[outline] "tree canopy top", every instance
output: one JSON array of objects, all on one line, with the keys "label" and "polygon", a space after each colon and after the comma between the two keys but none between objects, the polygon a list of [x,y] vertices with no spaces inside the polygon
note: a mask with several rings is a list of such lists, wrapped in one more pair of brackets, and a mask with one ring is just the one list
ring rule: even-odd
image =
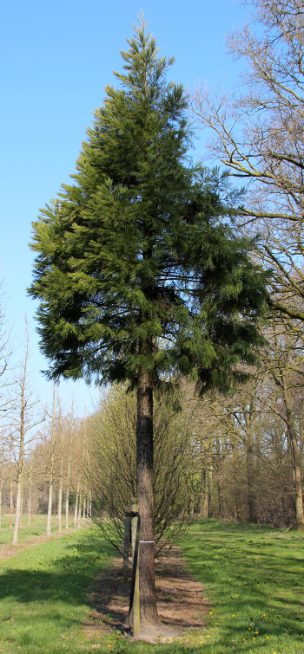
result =
[{"label": "tree canopy top", "polygon": [[236,235],[229,219],[235,210],[223,200],[222,190],[226,175],[193,166],[189,158],[190,132],[186,115],[187,103],[182,86],[167,81],[166,73],[173,60],[160,57],[153,37],[146,33],[144,24],[140,24],[134,36],[128,41],[129,49],[122,53],[124,68],[122,73],[116,73],[120,88],[107,87],[105,103],[97,111],[93,127],[89,129],[70,185],[64,185],[57,199],[44,208],[34,225],[33,248],[37,253],[30,294],[40,300],[38,315],[42,349],[51,362],[49,376],[96,377],[98,381],[129,380],[135,384],[141,371],[148,371],[155,383],[176,373],[194,372],[202,387],[217,386],[227,388],[237,373],[237,363],[254,363],[253,347],[261,342],[257,325],[266,297],[265,286],[267,275],[252,262],[249,253],[255,244]]}]

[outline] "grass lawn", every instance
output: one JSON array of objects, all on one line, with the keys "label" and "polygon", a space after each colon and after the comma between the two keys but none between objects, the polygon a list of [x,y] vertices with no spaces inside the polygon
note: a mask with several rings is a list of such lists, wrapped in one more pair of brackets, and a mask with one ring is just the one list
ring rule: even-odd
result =
[{"label": "grass lawn", "polygon": [[50,540],[24,551],[13,557],[0,562],[0,653],[11,654],[18,652],[30,654],[54,654],[67,652],[72,653],[97,651],[90,648],[82,632],[81,624],[88,616],[88,607],[86,603],[86,593],[92,579],[101,568],[109,565],[112,553],[102,539],[99,530],[90,528],[63,537],[59,540]]},{"label": "grass lawn", "polygon": [[227,654],[234,651],[245,654],[304,654],[304,535],[293,531],[283,531],[250,525],[237,525],[209,520],[192,525],[183,543],[183,549],[187,563],[196,578],[203,583],[208,597],[213,605],[209,615],[204,641],[203,654]]},{"label": "grass lawn", "polygon": [[[31,523],[29,526],[27,515],[24,515],[22,519],[22,524],[19,533],[19,542],[22,542],[35,536],[46,535],[47,516],[39,514],[32,516]],[[12,542],[13,532],[13,527],[9,527],[9,516],[5,515],[2,520],[2,526],[0,530],[0,546],[8,544]],[[57,516],[52,516],[52,530],[55,534],[58,528]],[[70,527],[73,527],[73,519],[70,515]],[[63,518],[63,525],[65,524]]]},{"label": "grass lawn", "polygon": [[212,604],[205,629],[187,633],[182,641],[170,644],[148,645],[144,643],[135,643],[118,635],[98,636],[88,641],[81,626],[88,619],[89,609],[86,600],[87,590],[96,573],[110,564],[112,552],[97,528],[89,528],[30,548],[9,559],[0,562],[0,654],[90,654],[94,652],[124,654],[228,654],[235,651],[241,654],[304,654],[304,603],[302,589],[304,566],[303,554],[304,536],[295,532],[283,532],[264,528],[235,525],[207,521],[192,525],[182,544],[187,564],[196,578],[203,583],[208,597]]}]

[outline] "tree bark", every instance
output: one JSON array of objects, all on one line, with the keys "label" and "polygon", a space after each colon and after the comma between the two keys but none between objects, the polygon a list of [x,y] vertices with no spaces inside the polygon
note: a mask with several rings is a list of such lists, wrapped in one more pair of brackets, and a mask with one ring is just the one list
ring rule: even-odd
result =
[{"label": "tree bark", "polygon": [[22,504],[21,502],[22,488],[21,483],[22,485],[22,478],[21,475],[17,482],[16,503],[16,507],[15,520],[13,536],[13,544],[17,544],[18,542],[21,517]]},{"label": "tree bark", "polygon": [[286,412],[286,418],[287,428],[290,445],[291,456],[293,469],[294,489],[296,516],[296,524],[297,528],[303,530],[304,528],[304,518],[303,495],[303,482],[302,477],[301,454],[300,449],[298,445],[296,429],[293,417],[289,395],[284,378],[283,380],[283,394]]},{"label": "tree bark", "polygon": [[70,478],[71,466],[70,457],[68,461],[67,482],[66,488],[65,503],[65,528],[68,529],[69,527],[69,509],[70,489]]},{"label": "tree bark", "polygon": [[47,526],[47,536],[51,536],[51,526],[52,514],[53,492],[54,479],[53,466],[53,460],[51,460],[51,471],[49,481],[48,502]]},{"label": "tree bark", "polygon": [[13,482],[11,478],[10,481],[10,521],[9,523],[11,528],[13,524],[13,511],[14,507],[13,496]]},{"label": "tree bark", "polygon": [[222,480],[221,475],[221,471],[218,471],[217,484],[217,492],[218,512],[218,516],[220,519],[224,518],[225,513],[224,504],[224,492]]},{"label": "tree bark", "polygon": [[59,455],[60,459],[59,466],[59,471],[58,494],[57,517],[58,523],[58,531],[61,532],[62,530],[62,515],[63,493],[63,442],[62,425],[61,412],[60,412],[59,435]]},{"label": "tree bark", "polygon": [[78,511],[79,499],[79,489],[80,485],[78,480],[77,484],[77,488],[75,498],[74,518],[74,527],[76,530],[77,526]]},{"label": "tree bark", "polygon": [[56,396],[55,387],[54,385],[53,394],[52,422],[51,425],[50,455],[49,470],[49,484],[48,503],[47,526],[47,536],[51,536],[52,507],[53,505],[53,491],[54,487],[55,467],[55,452],[54,450],[55,446],[56,412]]},{"label": "tree bark", "polygon": [[303,497],[303,484],[302,475],[301,456],[297,440],[296,432],[292,415],[286,405],[286,412],[291,455],[293,468],[294,490],[295,495],[296,517],[297,529],[304,529],[304,520]]},{"label": "tree bark", "polygon": [[208,491],[207,489],[208,495],[208,518],[214,517],[213,516],[213,468],[211,464],[210,463],[210,468],[209,468],[207,477]]},{"label": "tree bark", "polygon": [[16,506],[15,521],[13,535],[13,544],[18,544],[19,532],[21,522],[22,508],[23,475],[25,451],[25,430],[26,408],[25,388],[27,367],[27,349],[26,352],[22,375],[20,382],[20,416],[19,429],[18,446],[19,452],[18,452],[16,494]]},{"label": "tree bark", "polygon": [[216,468],[216,481],[217,493],[218,515],[219,519],[224,517],[224,500],[223,477],[222,462],[223,458],[221,449],[221,445],[219,437],[217,437],[216,440],[217,455]]},{"label": "tree bark", "polygon": [[82,507],[82,521],[85,521],[86,517],[86,512],[87,500],[85,491],[84,490],[84,495]]},{"label": "tree bark", "polygon": [[246,462],[247,466],[247,488],[248,510],[248,519],[250,523],[257,523],[256,504],[256,491],[255,486],[254,463],[254,458],[253,445],[251,441],[247,445],[247,458]]},{"label": "tree bark", "polygon": [[58,508],[57,512],[58,526],[58,531],[61,532],[62,530],[62,508],[63,494],[63,490],[62,479],[61,477],[59,481],[58,498]]},{"label": "tree bark", "polygon": [[27,510],[28,512],[28,525],[29,527],[31,523],[32,511],[32,457],[30,460],[29,477],[28,496]]},{"label": "tree bark", "polygon": [[256,491],[255,468],[255,457],[254,444],[251,424],[246,419],[246,434],[247,438],[246,447],[246,457],[247,479],[247,492],[248,514],[248,519],[250,523],[256,523],[257,521]]},{"label": "tree bark", "polygon": [[208,469],[204,469],[201,474],[202,484],[202,490],[200,506],[200,510],[199,512],[201,517],[205,519],[208,518],[209,512],[209,494],[208,473]]},{"label": "tree bark", "polygon": [[140,590],[140,602],[141,624],[149,623],[156,624],[158,620],[156,601],[155,574],[154,522],[153,517],[153,384],[150,374],[146,372],[139,375],[137,390],[137,419],[136,430],[137,452],[137,488],[140,523],[140,547],[139,568]]},{"label": "tree bark", "polygon": [[80,529],[81,525],[82,509],[82,492],[79,493],[78,501],[78,505],[77,522],[77,529]]}]

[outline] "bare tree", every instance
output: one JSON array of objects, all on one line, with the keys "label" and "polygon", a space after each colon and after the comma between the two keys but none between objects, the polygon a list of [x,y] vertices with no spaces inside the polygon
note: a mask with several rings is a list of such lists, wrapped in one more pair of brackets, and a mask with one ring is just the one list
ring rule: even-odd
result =
[{"label": "bare tree", "polygon": [[53,393],[53,397],[51,417],[51,423],[49,445],[48,477],[48,503],[47,522],[47,526],[46,530],[47,536],[51,536],[51,522],[52,518],[53,496],[55,477],[55,457],[56,437],[57,405],[56,407],[57,402],[55,385],[54,384]]},{"label": "bare tree", "polygon": [[62,515],[63,493],[63,474],[64,466],[63,443],[63,425],[62,418],[61,407],[59,407],[58,428],[58,456],[59,460],[58,463],[58,502],[57,509],[58,531],[61,532],[62,530]]},{"label": "bare tree", "polygon": [[31,435],[34,429],[40,421],[35,419],[33,415],[33,408],[37,405],[37,401],[33,400],[29,386],[29,336],[26,325],[25,351],[23,361],[21,365],[19,377],[16,384],[17,395],[15,399],[15,410],[12,419],[12,435],[13,449],[16,459],[16,499],[15,520],[13,536],[13,544],[18,543],[20,525],[21,521],[24,478],[24,472],[26,452],[26,447],[29,447],[35,437]]},{"label": "bare tree", "polygon": [[304,529],[303,487],[302,460],[303,441],[301,427],[302,417],[297,408],[303,404],[303,381],[304,373],[302,353],[303,349],[301,340],[293,334],[287,337],[284,325],[275,324],[268,328],[269,349],[267,355],[268,371],[275,383],[277,394],[273,393],[272,402],[272,409],[281,419],[285,427],[289,447],[294,486],[293,491],[296,519],[296,524],[299,529]]},{"label": "bare tree", "polygon": [[65,529],[69,529],[69,522],[70,500],[70,495],[71,487],[70,489],[71,479],[71,470],[72,452],[72,448],[71,437],[74,431],[75,420],[74,419],[74,415],[72,414],[71,424],[67,431],[66,442],[66,459],[67,467],[66,474],[65,497]]},{"label": "bare tree", "polygon": [[30,525],[32,520],[32,500],[33,480],[33,461],[31,456],[29,461],[28,480],[28,498],[27,503],[28,521],[28,525]]},{"label": "bare tree", "polygon": [[233,54],[246,59],[249,69],[243,80],[243,92],[232,101],[225,98],[213,98],[201,89],[197,91],[194,103],[194,109],[200,124],[211,129],[214,138],[212,146],[215,154],[233,175],[248,183],[245,204],[239,210],[242,224],[248,227],[254,221],[258,221],[258,229],[264,236],[264,258],[275,270],[275,288],[279,288],[280,296],[273,295],[273,305],[291,317],[304,321],[304,259],[303,236],[304,214],[304,10],[302,0],[253,0],[259,28],[258,32],[247,26],[231,38],[230,43]]},{"label": "bare tree", "polygon": [[[135,397],[132,393],[126,395],[124,387],[118,386],[113,388],[97,413],[88,420],[88,437],[91,453],[86,479],[91,483],[93,498],[93,518],[101,527],[108,538],[114,542],[116,547],[120,548],[123,541],[125,514],[130,508],[132,498],[136,496],[136,464],[134,443]],[[177,398],[159,396],[155,405],[155,464],[154,469],[155,509],[154,507],[156,545],[158,550],[162,547],[164,540],[169,541],[184,530],[183,518],[190,513],[191,498],[190,475],[191,477],[190,428],[186,413],[183,417],[176,411]],[[108,520],[103,519],[106,514]]]}]

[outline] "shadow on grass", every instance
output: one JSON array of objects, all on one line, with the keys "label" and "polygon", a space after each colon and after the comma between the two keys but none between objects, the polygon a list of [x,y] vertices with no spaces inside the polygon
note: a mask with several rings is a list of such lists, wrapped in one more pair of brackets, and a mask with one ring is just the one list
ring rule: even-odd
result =
[{"label": "shadow on grass", "polygon": [[0,576],[1,581],[0,588],[0,599],[10,597],[19,602],[44,602],[54,600],[61,600],[75,605],[84,601],[84,593],[90,583],[93,573],[100,569],[103,558],[107,563],[113,552],[112,548],[100,538],[95,535],[89,539],[85,537],[71,542],[66,547],[66,556],[57,559],[50,556],[50,560],[45,559],[49,570],[39,570],[39,566],[32,555],[32,566],[27,570],[27,562],[22,568],[22,564],[15,568],[12,567],[12,560],[5,571]]},{"label": "shadow on grass", "polygon": [[[209,644],[205,637],[206,631],[202,630],[203,645],[197,645],[195,639],[183,644],[175,643],[150,646],[123,641],[117,651],[130,653],[177,654],[225,654],[235,651],[240,654],[279,651],[300,652],[304,634],[303,617],[303,599],[301,594],[301,582],[303,575],[303,560],[297,546],[303,547],[303,538],[292,534],[286,535],[267,528],[252,528],[247,525],[220,524],[211,522],[193,525],[184,541],[183,546],[188,564],[194,575],[206,588],[215,613],[211,626],[214,632]],[[65,554],[60,558],[55,558],[40,570],[33,551],[29,562],[13,567],[13,559],[0,576],[0,600],[11,599],[23,605],[34,603],[35,614],[33,619],[39,621],[43,630],[50,619],[61,628],[69,629],[79,626],[78,614],[72,609],[89,603],[87,593],[95,576],[109,564],[113,551],[98,532],[89,536],[72,538],[65,547]],[[10,629],[10,621],[18,617],[12,613],[13,601],[3,608],[1,617],[2,625]],[[31,607],[26,614],[19,614],[21,628],[29,619]],[[268,647],[262,639],[266,636],[276,644]],[[107,589],[110,604],[111,587]],[[280,650],[275,640],[280,639]]]}]

